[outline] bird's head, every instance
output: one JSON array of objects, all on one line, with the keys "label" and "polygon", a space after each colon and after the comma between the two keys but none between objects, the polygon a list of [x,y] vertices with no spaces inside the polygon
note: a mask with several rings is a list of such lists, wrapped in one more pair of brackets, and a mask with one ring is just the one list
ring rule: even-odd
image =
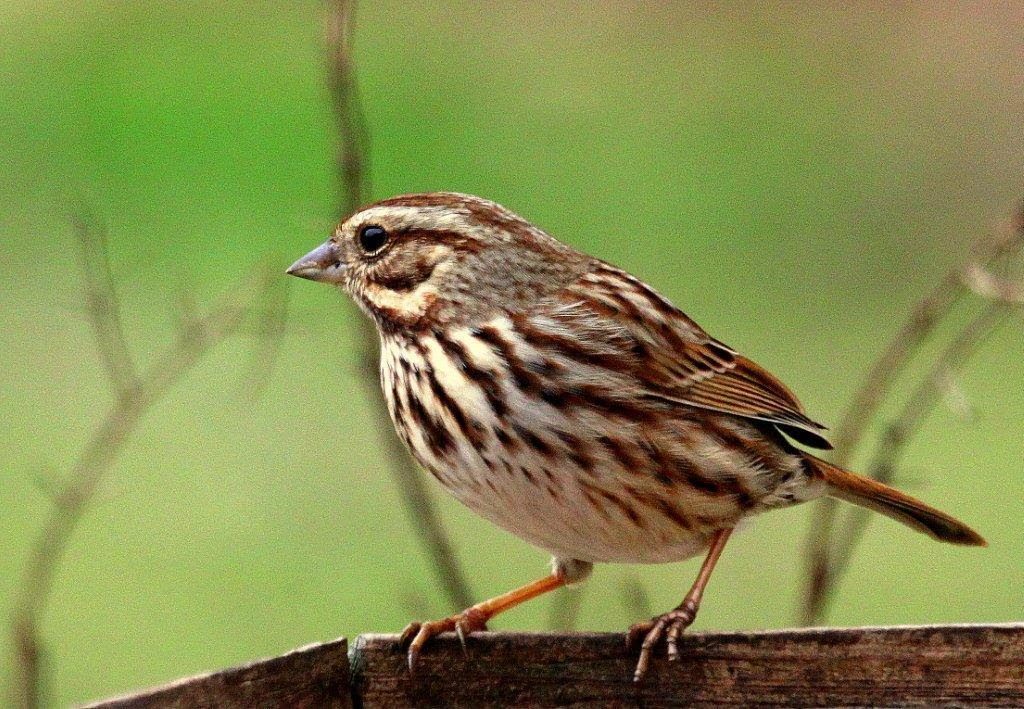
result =
[{"label": "bird's head", "polygon": [[343,287],[380,326],[392,329],[414,327],[454,316],[469,317],[512,303],[535,297],[553,287],[559,287],[576,272],[584,257],[500,205],[474,196],[444,192],[398,196],[369,205],[340,222],[330,239],[293,264],[286,273]]}]

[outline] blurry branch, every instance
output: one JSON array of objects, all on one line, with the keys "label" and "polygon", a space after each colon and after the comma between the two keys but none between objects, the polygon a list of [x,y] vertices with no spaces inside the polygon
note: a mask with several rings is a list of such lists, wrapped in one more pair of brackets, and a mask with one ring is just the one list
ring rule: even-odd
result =
[{"label": "blurry branch", "polygon": [[281,278],[270,280],[268,274],[267,287],[260,301],[258,311],[252,321],[253,335],[257,344],[253,349],[251,361],[251,365],[245,373],[241,389],[252,399],[258,399],[270,381],[272,372],[276,364],[288,323],[288,313],[290,288],[285,286],[285,281]]},{"label": "blurry branch", "polygon": [[548,628],[553,631],[560,631],[564,632],[574,630],[577,622],[583,599],[585,588],[581,585],[575,585],[568,588],[563,588],[557,593],[553,595],[549,609]]},{"label": "blurry branch", "polygon": [[847,466],[863,441],[869,425],[877,413],[879,408],[914,356],[956,304],[971,288],[968,283],[980,284],[983,280],[978,274],[991,277],[988,267],[998,259],[1019,250],[1022,225],[1017,223],[999,230],[996,235],[983,237],[974,245],[970,262],[966,268],[956,267],[949,271],[930,294],[920,301],[910,316],[875,363],[838,424],[833,459],[838,466]]},{"label": "blurry branch", "polygon": [[[1018,254],[1024,246],[1024,213],[1020,213],[1014,223],[976,242],[969,264],[950,270],[936,288],[919,304],[872,368],[838,427],[834,460],[840,466],[847,466],[863,440],[881,405],[904,374],[913,357],[964,297],[973,293],[986,299],[983,310],[968,321],[939,355],[927,375],[914,389],[905,404],[884,428],[875,452],[865,471],[867,475],[884,482],[891,481],[900,458],[909,442],[944,395],[956,390],[955,375],[1003,320],[1009,309],[1024,302],[1022,285],[998,278],[990,269],[1000,260]],[[837,541],[835,527],[839,509],[836,500],[828,498],[820,502],[810,532],[806,555],[807,573],[801,621],[809,626],[822,620],[840,577],[845,571],[870,517],[864,510],[850,510],[848,522]]]},{"label": "blurry branch", "polygon": [[[360,348],[360,379],[366,399],[371,405],[384,449],[384,460],[390,470],[402,497],[405,510],[453,607],[464,608],[472,604],[473,598],[449,537],[427,488],[426,477],[417,470],[393,429],[379,385],[379,360],[378,337],[372,323],[353,310],[347,320],[351,325],[352,339]],[[364,202],[369,191],[367,172],[369,136],[360,104],[352,59],[355,1],[331,0],[327,28],[329,59],[329,87],[335,111],[338,131],[337,169],[341,189],[341,217],[349,214]]]},{"label": "blurry branch", "polygon": [[149,409],[213,347],[238,332],[257,311],[257,306],[271,291],[270,273],[255,283],[241,283],[232,288],[204,314],[190,313],[181,319],[177,337],[152,359],[152,364],[144,371],[135,371],[118,315],[120,310],[107,263],[107,253],[103,233],[84,219],[75,219],[75,227],[82,256],[89,317],[115,396],[111,409],[94,430],[61,485],[51,486],[52,508],[28,554],[26,570],[14,604],[13,637],[16,651],[13,683],[15,706],[34,708],[44,703],[43,670],[44,650],[40,636],[40,624],[53,590],[54,580],[75,529],[122,448]]},{"label": "blurry branch", "polygon": [[369,192],[367,175],[369,136],[359,98],[352,58],[352,39],[354,31],[355,0],[330,0],[331,9],[328,16],[327,38],[329,57],[329,85],[338,130],[337,161],[338,175],[342,189],[341,200],[341,216],[346,216],[360,206]]},{"label": "blurry branch", "polygon": [[125,341],[110,270],[106,242],[106,230],[104,226],[96,226],[91,218],[77,214],[73,219],[74,230],[82,246],[80,253],[86,288],[85,292],[88,316],[93,324],[98,349],[109,378],[119,396],[127,395],[138,387],[137,374]]},{"label": "blurry branch", "polygon": [[636,576],[630,575],[623,580],[621,586],[621,596],[629,622],[632,623],[644,620],[653,616],[652,604],[647,589]]}]

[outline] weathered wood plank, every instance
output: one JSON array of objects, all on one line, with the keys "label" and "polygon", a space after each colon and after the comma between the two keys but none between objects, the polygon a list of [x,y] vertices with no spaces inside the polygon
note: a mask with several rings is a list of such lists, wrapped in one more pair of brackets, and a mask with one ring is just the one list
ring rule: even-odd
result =
[{"label": "weathered wood plank", "polygon": [[436,638],[427,647],[413,676],[409,674],[395,635],[360,635],[348,658],[344,640],[306,647],[286,655],[93,704],[92,707],[257,707],[534,706],[951,706],[1024,706],[1024,624],[982,625],[793,630],[750,633],[689,634],[683,638],[681,661],[672,664],[659,655],[644,682],[636,686],[631,679],[636,654],[625,650],[622,634],[561,634],[483,633],[469,638],[465,655],[455,637]]},{"label": "weathered wood plank", "polygon": [[256,661],[246,665],[208,674],[190,677],[134,694],[96,702],[86,707],[108,709],[222,707],[228,708],[257,707],[324,707],[334,709],[347,709],[351,706],[347,641],[343,639],[307,646],[278,657]]},{"label": "weathered wood plank", "polygon": [[1024,706],[1024,624],[985,626],[950,626],[796,630],[752,633],[714,633],[685,635],[680,662],[670,663],[661,655],[642,684],[634,684],[631,678],[636,655],[626,651],[622,634],[547,634],[485,633],[468,638],[466,655],[455,638],[447,636],[433,640],[423,653],[415,675],[410,676],[395,635],[367,635],[358,637],[351,653],[352,685],[357,704],[369,707],[428,706],[734,706],[934,706],[951,705]]}]

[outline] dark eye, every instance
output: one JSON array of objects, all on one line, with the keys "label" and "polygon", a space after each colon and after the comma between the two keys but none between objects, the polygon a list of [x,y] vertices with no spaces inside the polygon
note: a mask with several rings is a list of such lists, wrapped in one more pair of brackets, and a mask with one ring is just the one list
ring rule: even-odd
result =
[{"label": "dark eye", "polygon": [[368,253],[373,253],[380,250],[386,243],[388,239],[388,233],[381,227],[374,225],[368,225],[361,228],[358,234],[359,243],[362,249]]}]

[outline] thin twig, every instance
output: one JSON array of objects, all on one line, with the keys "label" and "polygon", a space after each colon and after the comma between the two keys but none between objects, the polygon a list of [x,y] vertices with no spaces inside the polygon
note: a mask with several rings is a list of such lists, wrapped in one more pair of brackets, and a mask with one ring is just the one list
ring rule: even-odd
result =
[{"label": "thin twig", "polygon": [[[1014,304],[1003,301],[992,301],[975,317],[966,326],[938,358],[931,372],[917,386],[902,409],[885,428],[879,447],[867,469],[869,476],[888,484],[895,476],[898,464],[910,441],[942,398],[943,387],[942,382],[945,377],[962,369],[970,359],[1005,319]],[[855,508],[850,511],[852,517],[835,543],[830,566],[831,585],[834,589],[845,572],[872,515],[864,508]],[[833,593],[825,595],[821,612],[826,612]]]},{"label": "thin twig", "polygon": [[996,236],[988,235],[978,240],[972,249],[972,256],[966,268],[959,266],[948,271],[931,293],[919,302],[909,318],[894,336],[886,349],[876,361],[837,425],[833,461],[841,467],[848,465],[863,441],[869,425],[876,415],[880,406],[900,378],[913,357],[926,342],[943,319],[969,290],[965,280],[965,273],[970,274],[978,270],[987,273],[987,265],[1019,247],[1021,226],[1019,221],[997,231]]},{"label": "thin twig", "polygon": [[105,227],[89,223],[93,217],[76,214],[72,218],[74,228],[81,247],[79,251],[86,284],[85,292],[88,314],[93,326],[98,348],[105,370],[118,396],[123,396],[138,386],[138,378],[124,335],[109,263]]},{"label": "thin twig", "polygon": [[[375,424],[385,450],[384,458],[402,498],[406,513],[426,551],[450,604],[461,609],[472,604],[473,597],[449,536],[427,488],[426,478],[417,470],[393,429],[378,383],[379,360],[378,337],[371,323],[351,308],[346,320],[350,325],[351,341],[359,344],[360,378],[366,401],[370,403]],[[337,169],[341,191],[341,217],[351,213],[363,202],[369,192],[367,171],[369,137],[360,103],[352,58],[355,2],[348,0],[331,0],[328,20],[329,74],[328,79],[338,127]]]},{"label": "thin twig", "polygon": [[13,631],[16,650],[15,676],[12,683],[16,705],[32,709],[44,703],[42,663],[45,655],[40,633],[40,624],[51,596],[54,580],[73,533],[126,442],[150,408],[213,347],[238,331],[253,312],[253,306],[266,290],[265,281],[253,296],[242,283],[231,289],[203,316],[195,317],[164,350],[153,358],[153,364],[140,374],[128,369],[127,347],[118,316],[119,309],[108,271],[96,266],[107,259],[104,242],[84,220],[76,220],[76,229],[85,265],[85,287],[90,299],[90,322],[96,335],[102,357],[116,395],[112,407],[94,431],[54,497],[52,509],[29,551],[26,571],[14,604]]},{"label": "thin twig", "polygon": [[345,216],[353,211],[362,203],[369,191],[367,168],[369,149],[369,136],[358,93],[358,89],[352,59],[352,41],[354,34],[355,0],[331,0],[331,11],[328,16],[327,36],[329,57],[329,79],[338,132],[338,140],[336,161],[341,188],[341,216]]},{"label": "thin twig", "polygon": [[281,278],[268,280],[265,294],[259,311],[253,319],[254,333],[256,344],[253,348],[250,367],[244,374],[243,389],[251,399],[259,399],[271,380],[271,375],[276,365],[288,322],[289,299],[290,289],[285,280]]},{"label": "thin twig", "polygon": [[[987,268],[995,261],[1019,250],[1024,243],[1024,213],[1019,213],[1012,224],[977,242],[972,250],[973,258],[966,266],[951,269],[930,294],[919,303],[874,365],[837,428],[836,446],[833,458],[838,465],[846,467],[864,438],[881,405],[903,375],[915,355],[964,296],[974,291],[997,300],[988,309],[1003,310],[1013,299],[999,296],[1015,295],[1019,292],[993,276]],[[838,579],[844,570],[860,535],[861,513],[854,517],[842,547],[835,547],[834,535],[839,507],[835,500],[828,498],[819,502],[808,539],[806,556],[807,572],[801,622],[811,625],[821,621]],[[961,365],[981,340],[975,332],[975,328],[984,326],[989,316],[984,313],[967,325],[939,359],[929,379],[916,390],[904,411],[910,415],[923,417],[931,408],[931,404],[918,414],[916,399],[924,395],[922,391],[941,393],[941,382],[951,369]],[[874,463],[868,467],[869,474],[886,473],[881,466],[886,448],[893,448],[892,441],[883,436]],[[836,566],[837,552],[844,554],[842,566]],[[898,416],[892,430],[900,430],[903,426]],[[901,447],[889,453],[898,456]]]}]

